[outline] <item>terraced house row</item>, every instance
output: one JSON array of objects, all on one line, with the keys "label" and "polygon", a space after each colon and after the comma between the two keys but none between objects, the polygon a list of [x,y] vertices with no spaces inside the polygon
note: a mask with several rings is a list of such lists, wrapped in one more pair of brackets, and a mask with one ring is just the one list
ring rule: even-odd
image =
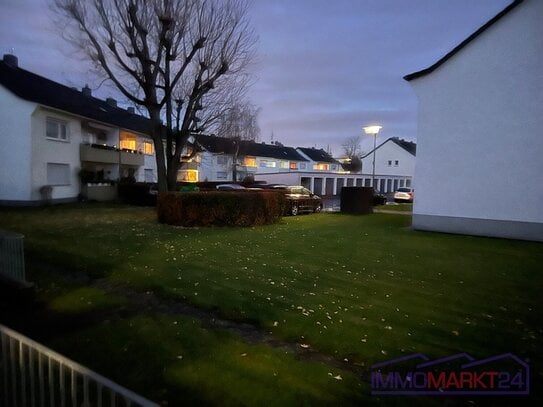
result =
[{"label": "terraced house row", "polygon": [[[74,201],[81,197],[96,200],[107,200],[116,198],[116,183],[125,180],[153,183],[157,181],[156,158],[148,120],[135,112],[133,107],[121,108],[112,97],[104,100],[94,97],[89,87],[71,88],[20,68],[16,55],[4,55],[0,65],[0,137],[2,141],[0,152],[0,204],[17,205],[34,205],[44,201],[63,202]],[[342,163],[320,148],[288,147],[278,143],[269,144],[250,141],[237,142],[231,139],[199,134],[191,137],[178,174],[178,180],[186,182],[211,181],[225,182],[242,180],[247,177],[266,182],[303,185],[318,195],[339,195],[342,186],[371,186],[371,153],[364,157],[362,171],[355,173],[343,170]],[[415,159],[415,144],[391,137],[376,148],[376,187],[383,192],[389,192],[404,186],[411,186]],[[195,148],[195,154],[189,154]]]}]

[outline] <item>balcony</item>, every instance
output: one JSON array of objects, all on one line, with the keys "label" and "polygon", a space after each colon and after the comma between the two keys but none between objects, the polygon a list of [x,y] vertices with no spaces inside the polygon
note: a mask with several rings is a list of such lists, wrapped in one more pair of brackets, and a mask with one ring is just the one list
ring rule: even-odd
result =
[{"label": "balcony", "polygon": [[113,147],[91,144],[80,144],[80,160],[83,162],[93,162],[102,163],[119,164],[119,153],[117,149]]},{"label": "balcony", "polygon": [[144,155],[135,151],[125,150],[121,150],[120,153],[120,164],[125,165],[136,166],[140,166],[144,165]]},{"label": "balcony", "polygon": [[85,162],[105,163],[112,164],[120,164],[134,166],[140,166],[144,165],[144,156],[140,153],[127,150],[119,150],[112,146],[93,144],[80,144],[80,161]]}]

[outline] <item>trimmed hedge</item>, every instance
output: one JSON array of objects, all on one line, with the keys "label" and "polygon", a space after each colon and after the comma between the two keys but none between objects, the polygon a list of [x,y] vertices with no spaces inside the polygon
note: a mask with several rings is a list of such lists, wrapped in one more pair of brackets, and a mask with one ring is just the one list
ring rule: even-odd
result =
[{"label": "trimmed hedge", "polygon": [[286,203],[284,194],[276,191],[210,191],[208,192],[168,192],[159,194],[157,202],[157,212],[159,222],[173,225],[190,227],[195,226],[251,226],[275,223],[282,217]]}]

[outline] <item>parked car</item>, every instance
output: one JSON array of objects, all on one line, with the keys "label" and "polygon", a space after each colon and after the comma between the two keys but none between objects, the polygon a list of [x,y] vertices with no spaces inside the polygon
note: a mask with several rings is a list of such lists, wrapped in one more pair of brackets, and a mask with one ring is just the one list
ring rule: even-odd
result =
[{"label": "parked car", "polygon": [[380,190],[374,190],[373,200],[373,204],[374,206],[381,205],[385,205],[387,201],[387,196],[379,191]]},{"label": "parked car", "polygon": [[286,214],[295,216],[301,213],[320,212],[322,209],[322,200],[320,196],[314,194],[309,190],[302,186],[289,186],[278,184],[280,185],[273,185],[270,189],[284,190],[287,201],[286,210]]},{"label": "parked car", "polygon": [[412,188],[402,187],[397,190],[394,194],[394,201],[397,202],[413,202],[414,196],[414,191]]},{"label": "parked car", "polygon": [[217,191],[218,190],[242,190],[247,189],[243,186],[238,184],[220,184],[216,186]]}]

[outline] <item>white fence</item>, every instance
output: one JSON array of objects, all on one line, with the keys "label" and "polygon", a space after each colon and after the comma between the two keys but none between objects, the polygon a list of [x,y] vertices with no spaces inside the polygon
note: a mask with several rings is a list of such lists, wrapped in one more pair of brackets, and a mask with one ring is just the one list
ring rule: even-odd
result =
[{"label": "white fence", "polygon": [[78,407],[127,406],[158,407],[158,405],[124,388],[108,379],[0,324],[0,407],[20,407],[33,406],[63,407],[67,406]]},{"label": "white fence", "polygon": [[24,236],[19,234],[4,231],[0,229],[0,275],[12,280],[22,283],[26,283],[25,268],[23,244]]}]

